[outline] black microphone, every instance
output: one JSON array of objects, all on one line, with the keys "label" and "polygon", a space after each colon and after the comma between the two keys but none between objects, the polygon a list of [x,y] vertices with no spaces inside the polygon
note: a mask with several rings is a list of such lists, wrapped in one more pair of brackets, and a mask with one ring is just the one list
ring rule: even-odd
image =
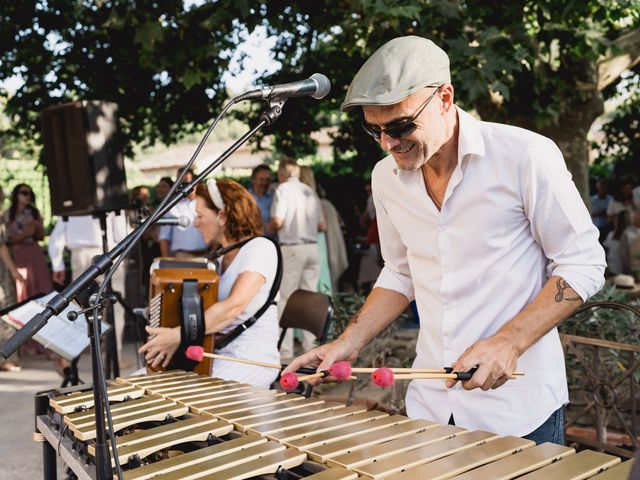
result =
[{"label": "black microphone", "polygon": [[[161,218],[156,221],[155,224],[160,225],[174,225],[186,228],[186,227],[190,226],[191,222],[189,218],[185,216],[181,216],[179,217],[175,217]],[[140,221],[132,221],[131,223],[135,226],[142,224],[144,220]]]},{"label": "black microphone", "polygon": [[303,97],[310,96],[316,99],[322,99],[329,93],[331,86],[329,79],[324,75],[319,73],[315,73],[305,80],[272,86],[265,86],[258,89],[249,91],[237,97],[237,101],[272,98],[280,98]]}]

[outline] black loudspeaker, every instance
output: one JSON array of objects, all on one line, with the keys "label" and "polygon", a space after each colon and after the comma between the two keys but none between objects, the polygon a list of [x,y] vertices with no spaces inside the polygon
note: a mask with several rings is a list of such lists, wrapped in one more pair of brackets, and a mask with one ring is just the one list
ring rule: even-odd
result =
[{"label": "black loudspeaker", "polygon": [[40,113],[41,127],[44,148],[43,155],[47,170],[50,188],[52,213],[60,216],[93,214],[101,212],[116,211],[128,208],[128,196],[124,164],[117,124],[117,104],[109,102],[95,101],[78,101],[47,108]]}]

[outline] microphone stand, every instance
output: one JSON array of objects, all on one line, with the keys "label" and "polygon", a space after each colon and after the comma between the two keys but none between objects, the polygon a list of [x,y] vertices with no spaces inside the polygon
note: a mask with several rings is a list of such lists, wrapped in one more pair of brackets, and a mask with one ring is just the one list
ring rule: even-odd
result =
[{"label": "microphone stand", "polygon": [[[46,304],[43,310],[34,316],[0,347],[0,361],[9,357],[28,340],[44,327],[52,316],[60,314],[79,293],[86,288],[99,276],[109,271],[101,286],[97,295],[92,299],[93,307],[97,309],[106,306],[101,300],[101,296],[112,273],[112,266],[115,261],[115,268],[146,230],[192,192],[195,186],[211,173],[235,151],[266,125],[271,125],[281,115],[283,106],[287,98],[268,98],[269,107],[260,116],[258,124],[252,128],[233,144],[189,184],[178,186],[179,178],[167,197],[155,212],[110,251],[94,257],[90,266],[86,270]],[[96,442],[96,452],[103,451],[103,455],[96,455],[96,471],[98,480],[106,480],[112,478],[112,469],[106,439],[106,429],[102,413],[103,409],[95,404],[97,437],[103,442]],[[244,99],[237,97],[230,101],[209,129],[189,162],[182,171],[186,171],[193,163],[217,121],[231,106]],[[89,328],[91,348],[92,365],[100,365],[99,353],[99,343],[94,329]],[[105,384],[100,367],[92,369],[94,391]],[[109,410],[106,389],[102,389],[104,404],[108,414]],[[116,445],[112,436],[113,454],[117,456]]]}]

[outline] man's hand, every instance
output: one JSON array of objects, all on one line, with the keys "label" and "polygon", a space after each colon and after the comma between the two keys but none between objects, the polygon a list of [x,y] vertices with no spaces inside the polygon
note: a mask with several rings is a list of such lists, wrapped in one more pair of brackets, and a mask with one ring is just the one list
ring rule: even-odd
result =
[{"label": "man's hand", "polygon": [[[344,339],[339,338],[331,343],[323,345],[311,350],[296,358],[284,369],[282,373],[293,372],[302,367],[307,367],[316,368],[317,371],[324,370],[328,370],[335,362],[345,360],[350,362],[354,362],[359,352],[348,344]],[[322,383],[323,379],[311,379],[307,382],[314,385]],[[324,380],[330,381],[335,380],[333,377],[326,377]]]},{"label": "man's hand", "polygon": [[52,278],[53,282],[59,285],[64,285],[65,277],[66,277],[65,272],[64,270],[56,272],[54,271],[52,274]]},{"label": "man's hand", "polygon": [[[519,355],[517,349],[511,340],[503,335],[497,334],[489,338],[478,341],[467,349],[452,365],[455,372],[467,371],[478,365],[478,368],[470,380],[462,382],[463,387],[467,390],[478,388],[485,390],[498,388],[508,381],[516,368]],[[446,384],[448,388],[452,388],[458,381],[454,380],[447,380]]]}]

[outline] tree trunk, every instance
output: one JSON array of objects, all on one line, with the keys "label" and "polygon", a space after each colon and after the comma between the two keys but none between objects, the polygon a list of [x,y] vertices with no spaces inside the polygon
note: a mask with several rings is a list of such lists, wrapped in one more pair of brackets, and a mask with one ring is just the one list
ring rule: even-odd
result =
[{"label": "tree trunk", "polygon": [[563,154],[566,165],[572,175],[572,178],[586,205],[590,208],[589,195],[589,146],[587,138],[588,129],[577,129],[559,128],[554,131],[545,132],[544,134],[553,140],[558,146]]},{"label": "tree trunk", "polygon": [[562,152],[567,166],[572,175],[574,182],[586,205],[590,208],[589,193],[589,153],[590,147],[587,137],[589,131],[593,123],[604,111],[604,103],[601,93],[595,90],[583,92],[581,101],[575,101],[564,109],[564,113],[559,118],[557,126],[545,129],[541,133],[555,141]]}]

